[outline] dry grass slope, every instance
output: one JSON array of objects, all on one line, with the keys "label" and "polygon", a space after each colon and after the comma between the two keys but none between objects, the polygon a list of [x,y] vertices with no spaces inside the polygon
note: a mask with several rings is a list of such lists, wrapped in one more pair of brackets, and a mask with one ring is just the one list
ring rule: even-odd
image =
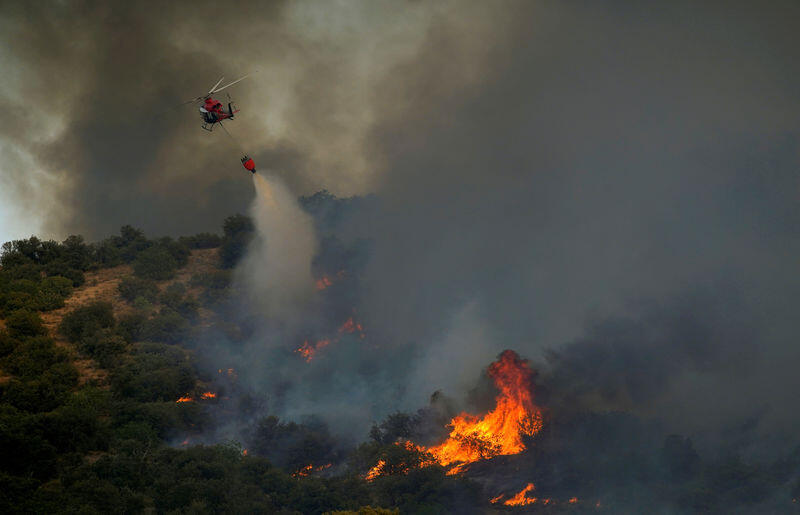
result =
[{"label": "dry grass slope", "polygon": [[[65,315],[76,308],[96,301],[111,302],[115,317],[119,317],[132,311],[133,307],[121,298],[117,288],[121,280],[132,273],[131,265],[121,265],[119,266],[86,273],[86,283],[77,289],[65,300],[65,306],[59,309],[41,314],[46,327],[58,346],[68,349],[74,357],[73,362],[79,372],[81,385],[91,382],[101,385],[107,385],[107,372],[99,367],[93,360],[80,357],[75,347],[58,333],[58,327]],[[162,292],[169,284],[180,282],[189,283],[192,275],[212,271],[218,264],[218,249],[198,249],[192,251],[187,265],[177,273],[175,278],[158,284]],[[208,325],[211,314],[209,311],[200,309],[200,325]],[[196,296],[201,292],[197,288],[189,291]]]}]

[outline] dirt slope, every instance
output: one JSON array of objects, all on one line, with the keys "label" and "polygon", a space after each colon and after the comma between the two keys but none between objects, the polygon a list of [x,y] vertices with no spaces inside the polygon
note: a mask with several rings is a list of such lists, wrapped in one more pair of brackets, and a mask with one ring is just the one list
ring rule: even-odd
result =
[{"label": "dirt slope", "polygon": [[[65,315],[76,308],[97,301],[103,301],[112,303],[115,318],[132,312],[132,306],[120,297],[117,288],[121,280],[132,273],[131,265],[121,265],[116,267],[87,272],[85,284],[74,291],[65,301],[65,307],[42,314],[43,322],[58,346],[68,349],[75,358],[73,362],[80,374],[80,385],[91,382],[103,385],[107,383],[107,372],[99,367],[93,360],[80,357],[74,345],[65,340],[58,332],[58,327]],[[194,274],[209,272],[215,268],[218,261],[218,249],[198,249],[192,251],[187,265],[178,271],[175,278],[158,284],[162,290],[172,283],[181,282],[188,283]],[[210,316],[210,312],[200,309],[201,324],[206,325]],[[200,292],[191,291],[195,296]]]}]

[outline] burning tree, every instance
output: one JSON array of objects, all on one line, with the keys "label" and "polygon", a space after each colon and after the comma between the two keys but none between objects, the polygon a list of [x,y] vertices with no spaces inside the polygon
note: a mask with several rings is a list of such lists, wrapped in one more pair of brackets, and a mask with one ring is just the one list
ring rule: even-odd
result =
[{"label": "burning tree", "polygon": [[[429,447],[420,446],[405,441],[404,446],[429,456],[431,460],[423,460],[421,465],[436,463],[449,468],[448,475],[459,474],[468,464],[502,455],[517,454],[525,450],[523,436],[533,436],[541,430],[543,421],[542,410],[533,400],[533,371],[525,360],[513,351],[507,349],[488,368],[488,373],[499,392],[495,399],[495,408],[483,416],[462,413],[452,419],[448,426],[452,429],[445,441],[438,445]],[[386,472],[385,462],[378,464],[366,474],[371,479]]]}]

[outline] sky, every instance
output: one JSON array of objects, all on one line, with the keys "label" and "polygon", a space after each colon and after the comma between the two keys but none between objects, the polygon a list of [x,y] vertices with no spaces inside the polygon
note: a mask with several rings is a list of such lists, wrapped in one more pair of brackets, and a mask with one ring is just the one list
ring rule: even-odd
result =
[{"label": "sky", "polygon": [[797,2],[377,1],[254,2],[6,2],[0,28],[0,106],[6,117],[0,131],[0,241],[37,234],[58,239],[77,232],[94,241],[129,223],[157,236],[218,230],[224,216],[247,211],[255,192],[238,160],[240,150],[221,133],[202,132],[196,111],[172,106],[203,93],[220,78],[258,72],[230,90],[242,111],[229,130],[263,170],[280,178],[294,196],[326,189],[339,196],[375,194],[381,205],[373,217],[353,222],[352,235],[374,239],[360,312],[378,337],[389,342],[437,342],[416,373],[430,380],[456,354],[455,372],[442,374],[442,387],[461,385],[504,348],[513,347],[530,356],[552,356],[554,380],[571,380],[560,364],[585,364],[590,348],[630,354],[630,340],[645,341],[640,361],[610,360],[597,367],[596,379],[630,391],[652,362],[671,363],[648,376],[663,378],[644,400],[698,421],[711,403],[729,420],[757,411],[785,431],[797,421],[784,407],[800,385],[795,375],[800,243],[800,125],[800,6]]}]

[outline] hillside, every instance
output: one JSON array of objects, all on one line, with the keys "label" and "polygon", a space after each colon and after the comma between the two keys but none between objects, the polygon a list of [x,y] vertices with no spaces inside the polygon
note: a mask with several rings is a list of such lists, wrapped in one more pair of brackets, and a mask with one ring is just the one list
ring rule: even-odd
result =
[{"label": "hillside", "polygon": [[[42,321],[49,335],[54,341],[56,345],[69,351],[73,364],[79,372],[79,384],[83,385],[89,383],[107,388],[108,372],[100,367],[94,360],[80,355],[75,345],[58,332],[58,328],[66,314],[80,307],[99,302],[106,302],[111,304],[115,318],[131,314],[135,309],[130,302],[122,298],[118,288],[121,280],[134,274],[131,265],[119,265],[113,267],[90,271],[85,274],[85,283],[75,289],[64,299],[64,307],[42,313]],[[188,285],[194,276],[211,272],[219,266],[218,249],[194,249],[189,256],[187,265],[178,271],[174,278],[157,282],[159,291],[163,292],[171,285],[178,283]],[[213,313],[209,309],[199,308],[200,326],[208,326]],[[198,296],[202,291],[202,287],[194,286],[186,291],[191,295]],[[4,328],[4,321],[0,318],[0,328]]]},{"label": "hillside", "polygon": [[[370,320],[357,311],[361,275],[369,258],[370,242],[338,239],[335,226],[354,205],[324,193],[302,200],[318,222],[321,243],[313,260],[308,306],[294,313],[301,323],[289,323],[243,301],[247,286],[245,267],[237,268],[257,229],[252,219],[239,215],[225,219],[222,235],[204,234],[178,238],[151,238],[127,225],[118,234],[91,244],[74,235],[61,242],[26,239],[5,244],[0,262],[0,513],[588,513],[647,512],[654,499],[676,513],[745,511],[765,505],[782,514],[800,495],[800,449],[787,449],[780,459],[759,461],[730,454],[701,456],[688,436],[664,433],[662,427],[630,412],[582,408],[553,372],[557,364],[570,378],[576,369],[586,376],[598,363],[585,366],[564,360],[544,370],[512,349],[504,350],[476,379],[466,410],[440,390],[413,413],[383,411],[382,420],[362,422],[377,401],[397,393],[385,384],[392,373],[402,386],[426,388],[409,375],[408,356],[434,347],[428,342],[395,348],[383,344]],[[637,320],[621,323],[633,337],[622,346],[640,349],[644,326],[661,335],[664,316],[640,324]],[[681,319],[703,328],[702,316],[680,312]],[[344,429],[333,424],[345,418]]]},{"label": "hillside", "polygon": [[[211,512],[315,513],[360,509],[362,513],[397,513],[368,505],[395,505],[398,493],[373,488],[362,476],[380,449],[361,451],[355,467],[346,465],[354,450],[341,444],[319,426],[283,422],[262,412],[256,418],[245,409],[239,434],[248,435],[247,448],[228,438],[214,436],[215,428],[235,418],[252,394],[238,385],[233,368],[219,375],[198,365],[197,339],[214,330],[238,334],[242,331],[225,307],[232,299],[231,270],[244,252],[254,227],[248,219],[238,216],[225,220],[223,236],[204,234],[177,240],[169,238],[149,239],[137,229],[125,226],[118,235],[90,245],[74,235],[61,243],[32,238],[4,244],[0,272],[0,449],[4,458],[0,474],[0,510],[6,513]],[[446,479],[442,469],[420,471],[418,480],[443,493],[453,487],[469,497],[469,490],[461,479]],[[404,485],[401,491],[416,491],[416,486]],[[214,471],[197,475],[195,469]]]}]

